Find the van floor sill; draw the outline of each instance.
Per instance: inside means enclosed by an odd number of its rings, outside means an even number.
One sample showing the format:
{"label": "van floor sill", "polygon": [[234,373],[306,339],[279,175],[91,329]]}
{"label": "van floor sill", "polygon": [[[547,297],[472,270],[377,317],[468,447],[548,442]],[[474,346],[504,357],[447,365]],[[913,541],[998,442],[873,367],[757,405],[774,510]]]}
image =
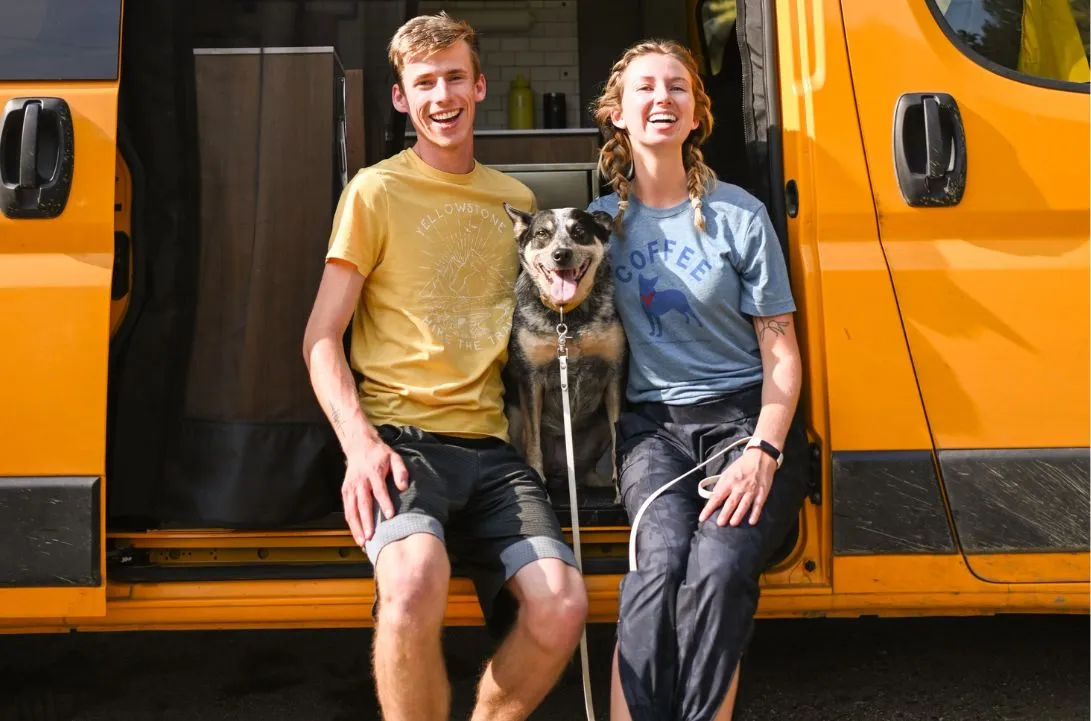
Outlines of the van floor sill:
{"label": "van floor sill", "polygon": [[[373,578],[373,569],[370,563],[365,562],[261,564],[171,565],[111,564],[108,568],[107,578],[112,582],[132,584],[145,583],[287,580],[364,579]],[[623,557],[584,558],[584,573],[588,575],[605,575],[624,574],[627,570],[627,559]],[[469,577],[466,569],[455,562],[452,569],[452,577]]]}

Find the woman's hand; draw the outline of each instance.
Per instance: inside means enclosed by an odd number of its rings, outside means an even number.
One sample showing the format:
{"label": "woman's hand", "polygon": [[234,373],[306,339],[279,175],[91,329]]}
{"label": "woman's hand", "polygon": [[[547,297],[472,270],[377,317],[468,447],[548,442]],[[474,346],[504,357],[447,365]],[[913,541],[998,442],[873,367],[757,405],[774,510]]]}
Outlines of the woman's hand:
{"label": "woman's hand", "polygon": [[706,521],[721,507],[715,523],[721,527],[728,523],[732,526],[738,526],[749,513],[749,523],[754,526],[758,521],[765,501],[768,497],[777,463],[771,456],[757,448],[749,448],[725,469],[715,487],[711,496],[699,517],[700,522]]}

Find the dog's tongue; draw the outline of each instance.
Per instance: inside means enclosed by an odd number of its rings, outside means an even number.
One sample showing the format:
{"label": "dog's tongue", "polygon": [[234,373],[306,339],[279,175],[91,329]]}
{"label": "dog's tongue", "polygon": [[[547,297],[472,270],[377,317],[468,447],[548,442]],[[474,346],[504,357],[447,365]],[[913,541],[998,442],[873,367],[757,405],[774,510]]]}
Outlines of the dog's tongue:
{"label": "dog's tongue", "polygon": [[565,304],[572,300],[576,293],[577,285],[575,278],[576,274],[575,270],[553,271],[551,282],[551,297],[555,304]]}

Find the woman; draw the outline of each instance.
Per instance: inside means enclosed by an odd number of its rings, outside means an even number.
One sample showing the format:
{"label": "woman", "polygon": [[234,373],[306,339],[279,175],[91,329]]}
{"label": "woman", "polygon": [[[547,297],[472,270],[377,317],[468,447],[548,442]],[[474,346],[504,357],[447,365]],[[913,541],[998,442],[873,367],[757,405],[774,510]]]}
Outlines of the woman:
{"label": "woman", "polygon": [[[713,127],[710,104],[690,52],[674,42],[648,41],[632,46],[615,65],[594,113],[606,138],[599,165],[616,192],[595,201],[588,210],[604,210],[616,218],[609,251],[616,279],[615,297],[631,350],[626,410],[617,425],[621,493],[631,521],[651,493],[741,439],[752,438],[676,484],[649,504],[637,530],[637,569],[623,579],[611,701],[611,719],[699,721],[732,718],[739,661],[752,630],[760,573],[794,523],[805,495],[806,437],[793,421],[802,380],[793,317],[795,306],[781,249],[763,204],[740,188],[718,181],[698,149]],[[708,501],[698,495],[698,480],[719,475]]]}

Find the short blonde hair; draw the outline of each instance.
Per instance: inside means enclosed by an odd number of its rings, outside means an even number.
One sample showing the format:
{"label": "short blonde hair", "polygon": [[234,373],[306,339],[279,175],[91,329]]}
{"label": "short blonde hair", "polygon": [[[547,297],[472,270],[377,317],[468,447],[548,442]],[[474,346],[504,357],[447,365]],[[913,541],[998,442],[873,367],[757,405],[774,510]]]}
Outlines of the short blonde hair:
{"label": "short blonde hair", "polygon": [[399,28],[391,39],[388,48],[388,57],[398,84],[402,83],[402,74],[407,63],[414,60],[426,58],[439,51],[446,49],[463,40],[470,49],[474,79],[480,75],[480,60],[477,33],[467,22],[450,17],[445,11],[434,15],[423,15],[412,18]]}

